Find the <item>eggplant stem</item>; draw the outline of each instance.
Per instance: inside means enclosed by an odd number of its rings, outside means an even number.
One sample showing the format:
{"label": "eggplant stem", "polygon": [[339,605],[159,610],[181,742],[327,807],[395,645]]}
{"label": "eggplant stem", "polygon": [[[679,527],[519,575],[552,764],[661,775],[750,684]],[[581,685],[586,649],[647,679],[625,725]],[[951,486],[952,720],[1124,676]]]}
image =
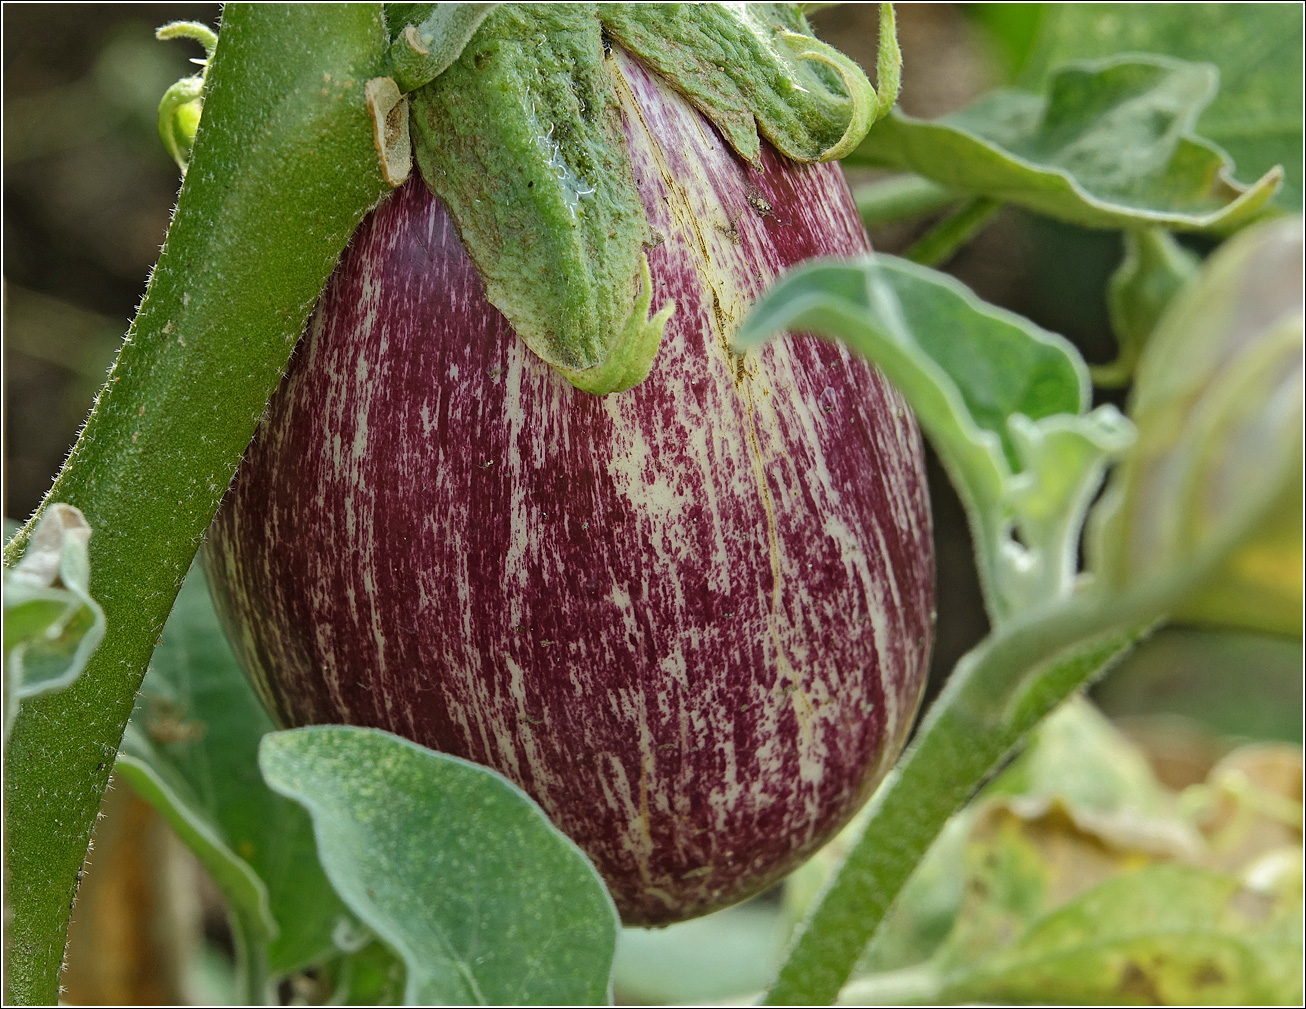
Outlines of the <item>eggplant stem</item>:
{"label": "eggplant stem", "polygon": [[28,701],[19,712],[4,757],[5,853],[8,865],[6,1001],[22,1004],[56,1004],[70,912],[100,804],[142,677],[186,572],[336,260],[364,214],[388,191],[378,167],[361,83],[382,73],[387,40],[382,4],[269,5],[227,4],[211,67],[208,100],[166,243],[122,348],[69,457],[37,512],[5,547],[4,564],[12,567],[24,553],[35,525],[53,501],[80,507],[94,533],[88,546],[91,594],[104,609],[108,632],[80,678],[64,691]]}

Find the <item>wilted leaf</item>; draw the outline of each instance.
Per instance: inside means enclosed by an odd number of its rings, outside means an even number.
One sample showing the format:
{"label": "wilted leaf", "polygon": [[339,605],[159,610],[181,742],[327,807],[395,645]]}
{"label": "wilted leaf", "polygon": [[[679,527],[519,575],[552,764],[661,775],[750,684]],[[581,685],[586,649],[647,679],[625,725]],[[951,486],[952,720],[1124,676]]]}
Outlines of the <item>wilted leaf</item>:
{"label": "wilted leaf", "polygon": [[1257,215],[1278,186],[1279,172],[1268,171],[1249,188],[1233,181],[1232,167],[1221,150],[1194,132],[1196,120],[1215,94],[1219,76],[1213,67],[1157,57],[1131,56],[1060,68],[1049,80],[1046,96],[1010,88],[992,92],[961,111],[928,122],[896,112],[872,129],[851,161],[914,171],[958,193],[999,199],[1082,226],[1105,228],[1234,229]]}
{"label": "wilted leaf", "polygon": [[[991,910],[999,900],[1000,884],[968,882],[968,872],[985,873],[984,857],[967,859],[966,852],[1003,828],[1024,845],[1040,913],[1091,884],[1084,867],[1094,865],[1098,882],[1123,865],[1134,866],[1159,854],[1195,853],[1201,844],[1195,831],[1181,818],[1175,797],[1158,783],[1142,754],[1088,702],[1075,696],[1041,723],[1023,754],[985,789],[978,801],[952,819],[907,883],[858,965],[858,975],[905,969],[931,957],[951,932],[968,889],[982,886],[986,894],[980,903]],[[824,850],[799,872],[812,873],[820,865]],[[1057,846],[1060,867],[1049,857],[1048,846]],[[1021,886],[1008,887],[1019,895]]]}
{"label": "wilted leaf", "polygon": [[[1157,782],[1140,753],[1086,702],[1077,699],[1063,706],[1040,727],[1027,751],[986,790],[978,804],[949,825],[961,829],[962,850],[936,845],[877,934],[859,969],[885,972],[859,978],[845,993],[842,1002],[985,1002],[1210,1004],[1291,1003],[1301,987],[1301,749],[1293,746],[1249,747],[1228,756],[1203,786],[1185,791],[1182,802]],[[906,945],[924,907],[945,888],[919,886],[933,876],[955,884],[957,895],[947,920],[952,929],[942,943]]]}
{"label": "wilted leaf", "polygon": [[1262,858],[1284,850],[1300,855],[1303,836],[1303,754],[1300,746],[1280,744],[1255,744],[1232,751],[1213,768],[1205,785],[1192,787],[1183,794],[1207,840],[1208,853],[1204,863],[1231,872],[1252,873]]}
{"label": "wilted leaf", "polygon": [[1108,880],[1041,920],[1003,948],[958,965],[942,987],[943,1001],[992,1001],[1106,1004],[1301,1004],[1301,901],[1275,901],[1241,886],[1237,879],[1208,870],[1172,864],[1156,865]]}
{"label": "wilted leaf", "polygon": [[78,677],[105,634],[105,619],[102,609],[89,594],[89,565],[86,546],[92,531],[81,512],[71,505],[56,503],[48,506],[22,557],[15,566],[4,570],[4,732],[6,737],[24,699],[64,689]]}
{"label": "wilted leaf", "polygon": [[316,726],[266,735],[260,749],[260,765],[270,786],[304,806],[313,818],[320,857],[330,879],[353,911],[403,958],[407,969],[405,1004],[502,1005],[600,1004],[609,999],[617,913],[596,871],[574,843],[556,830],[532,800],[498,773],[377,730],[330,726]]}

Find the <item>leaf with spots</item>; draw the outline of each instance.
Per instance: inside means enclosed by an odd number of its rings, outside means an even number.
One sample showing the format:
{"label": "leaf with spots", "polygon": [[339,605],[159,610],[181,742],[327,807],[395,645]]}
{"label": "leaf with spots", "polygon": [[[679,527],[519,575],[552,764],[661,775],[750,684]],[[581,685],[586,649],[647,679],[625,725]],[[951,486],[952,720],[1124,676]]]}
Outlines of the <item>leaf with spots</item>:
{"label": "leaf with spots", "polygon": [[917,1001],[939,1004],[1292,1004],[1301,1000],[1301,750],[1294,746],[1257,746],[1238,749],[1212,772],[1207,782],[1178,795],[1162,786],[1143,754],[1084,699],[1065,703],[1041,725],[1026,751],[984,791],[978,803],[951,821],[946,843],[931,851],[879,930],[861,964],[863,974],[841,996],[845,1004]]}

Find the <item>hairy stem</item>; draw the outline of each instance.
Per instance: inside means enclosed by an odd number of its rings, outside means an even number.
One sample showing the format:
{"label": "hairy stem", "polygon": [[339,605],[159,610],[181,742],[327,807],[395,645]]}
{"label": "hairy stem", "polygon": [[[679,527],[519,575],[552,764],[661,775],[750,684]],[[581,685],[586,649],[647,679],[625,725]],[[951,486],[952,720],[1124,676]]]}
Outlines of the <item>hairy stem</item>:
{"label": "hairy stem", "polygon": [[914,742],[872,799],[872,809],[864,833],[832,879],[798,934],[765,1005],[830,1004],[848,979],[857,960],[914,869],[949,818],[965,804],[1046,713],[1127,651],[1146,629],[1135,615],[1109,602],[1099,607],[1071,598],[1028,620],[1015,619],[964,657],[926,717]]}
{"label": "hairy stem", "polygon": [[108,634],[81,678],[69,690],[23,705],[5,754],[5,835],[8,893],[7,999],[16,1003],[55,1004],[68,920],[99,803],[144,671],[181,582],[330,271],[359,220],[385,193],[364,98],[364,84],[382,67],[387,38],[380,4],[283,5],[229,4],[209,73],[207,99],[190,166],[161,257],[112,371],[69,458],[39,510],[5,550],[6,566],[17,562],[45,505],[60,500],[80,507],[94,531],[90,543],[91,593],[106,611]]}

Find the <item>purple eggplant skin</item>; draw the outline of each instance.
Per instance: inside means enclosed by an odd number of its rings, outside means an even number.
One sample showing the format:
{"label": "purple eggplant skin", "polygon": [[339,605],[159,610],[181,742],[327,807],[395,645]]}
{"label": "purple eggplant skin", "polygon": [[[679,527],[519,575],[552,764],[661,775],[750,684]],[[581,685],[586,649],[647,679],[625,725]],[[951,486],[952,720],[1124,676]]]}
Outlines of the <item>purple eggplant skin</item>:
{"label": "purple eggplant skin", "polygon": [[678,95],[622,55],[623,105],[638,187],[659,242],[649,250],[654,307],[676,302],[649,379],[629,391],[600,398],[575,389],[530,352],[491,303],[446,211],[421,183],[410,181],[367,219],[341,261],[212,528],[204,553],[216,605],[247,674],[282,724],[341,723],[379,727],[494,768],[522,786],[598,866],[627,924],[663,924],[710,912],[758,892],[796,866],[847,821],[895,761],[914,717],[925,678],[933,627],[933,551],[919,432],[904,402],[870,365],[838,346],[801,335],[737,357],[728,342],[750,304],[784,268],[815,255],[863,255],[867,239],[838,166],[792,164],[766,146],[760,169],[743,163]]}

